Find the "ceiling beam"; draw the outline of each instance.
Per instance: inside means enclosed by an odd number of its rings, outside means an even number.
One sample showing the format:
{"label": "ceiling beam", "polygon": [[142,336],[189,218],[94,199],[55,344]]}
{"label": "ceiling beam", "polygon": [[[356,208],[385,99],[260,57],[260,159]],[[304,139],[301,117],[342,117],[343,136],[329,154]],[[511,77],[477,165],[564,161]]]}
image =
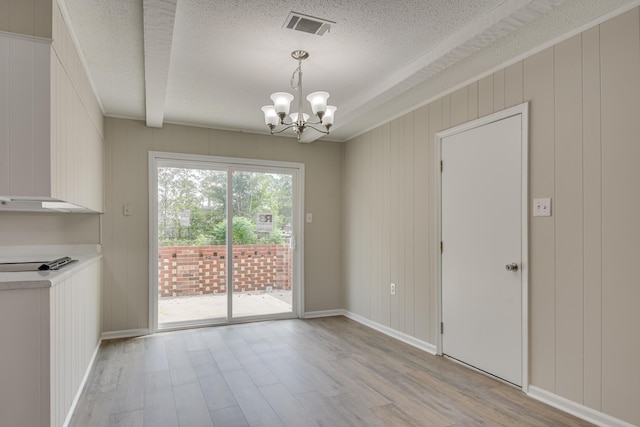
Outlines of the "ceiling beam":
{"label": "ceiling beam", "polygon": [[144,65],[145,71],[145,91],[146,113],[146,123],[148,127],[161,128],[163,124],[166,95],[173,35],[177,0],[143,0]]}

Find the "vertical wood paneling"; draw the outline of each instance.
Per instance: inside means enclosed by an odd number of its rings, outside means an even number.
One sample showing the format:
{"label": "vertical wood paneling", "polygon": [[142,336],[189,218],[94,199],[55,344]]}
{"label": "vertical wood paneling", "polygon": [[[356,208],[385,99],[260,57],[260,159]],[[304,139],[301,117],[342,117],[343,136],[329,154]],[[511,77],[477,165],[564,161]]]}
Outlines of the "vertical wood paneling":
{"label": "vertical wood paneling", "polygon": [[[437,175],[440,171],[436,164],[436,159],[432,157],[431,165],[436,167],[430,168],[429,178],[430,178],[429,187],[431,196],[429,200],[429,211],[433,217],[429,224],[429,234],[430,238],[428,244],[430,245],[431,255],[429,259],[429,290],[430,296],[429,300],[432,304],[429,311],[429,324],[430,338],[432,343],[436,341],[436,337],[437,312],[435,304],[439,304],[436,298],[436,292],[437,280],[435,276],[436,266],[435,253],[438,249],[439,242],[434,241],[437,234],[436,226],[436,207],[438,204],[435,199],[439,193],[437,187]],[[444,129],[442,122],[442,106],[441,100],[437,100],[428,105],[428,119],[430,136],[429,137],[429,151],[430,155],[435,157],[435,134]]]}
{"label": "vertical wood paneling", "polygon": [[[554,217],[532,217],[529,224],[530,264],[529,282],[531,314],[530,327],[530,379],[531,383],[555,393],[555,340],[555,280]],[[545,197],[554,197],[554,101],[553,48],[549,48],[529,58],[524,61],[524,99],[530,102],[530,149],[529,160],[531,165],[529,178],[530,198]]]}
{"label": "vertical wood paneling", "polygon": [[451,94],[451,126],[455,126],[467,122],[469,119],[469,89],[466,85],[465,87],[460,89],[456,91]]}
{"label": "vertical wood paneling", "polygon": [[443,129],[447,129],[451,127],[451,96],[447,95],[442,98],[442,125]]}
{"label": "vertical wood paneling", "polygon": [[554,208],[555,222],[556,274],[556,393],[575,402],[583,402],[583,356],[584,352],[583,335],[583,219],[582,123],[582,55],[581,36],[577,35],[557,45],[554,49],[555,101],[555,204]]}
{"label": "vertical wood paneling", "polygon": [[[50,296],[47,309],[51,314],[47,318],[47,328],[50,332],[50,363],[47,367],[49,372],[51,393],[50,409],[51,415],[51,426],[62,426],[78,391],[85,373],[100,339],[100,314],[99,306],[100,296],[101,262],[97,261],[48,290]],[[49,425],[48,416],[46,425]]]}
{"label": "vertical wood paneling", "polygon": [[519,61],[505,69],[504,83],[505,85],[505,109],[523,103],[523,65],[522,61]]}
{"label": "vertical wood paneling", "polygon": [[[391,281],[397,284],[399,276],[400,265],[399,254],[400,247],[399,238],[399,181],[398,179],[400,166],[398,156],[398,118],[390,123],[390,154],[389,158],[390,164],[390,204],[391,208],[390,215],[390,237],[391,241],[390,268],[390,275]],[[390,327],[398,330],[398,295],[390,296]]]}
{"label": "vertical wood paneling", "polygon": [[493,107],[494,102],[493,75],[490,75],[478,81],[478,116],[481,117],[490,114],[494,112]]}
{"label": "vertical wood paneling", "polygon": [[[10,110],[11,106],[10,93],[11,82],[10,77],[10,38],[0,37],[0,194],[9,194],[10,187],[11,165],[9,140],[10,134]],[[0,17],[2,14],[2,10],[0,5]]]}
{"label": "vertical wood paneling", "polygon": [[384,215],[382,202],[383,194],[382,168],[384,163],[383,151],[383,146],[381,138],[381,129],[378,129],[371,133],[372,165],[370,172],[373,192],[374,191],[371,209],[371,218],[373,231],[371,245],[372,250],[369,262],[373,267],[371,270],[372,277],[371,290],[371,318],[378,322],[382,323],[383,315],[383,298],[384,286],[383,263],[375,261],[383,259],[382,246],[384,231],[383,227]]}
{"label": "vertical wood paneling", "polygon": [[602,375],[602,207],[601,135],[600,120],[601,115],[600,82],[600,53],[599,26],[584,32],[582,36],[583,116],[583,172],[584,258],[583,267],[584,289],[584,405],[601,411]]}
{"label": "vertical wood paneling", "polygon": [[499,70],[493,74],[493,88],[494,92],[493,103],[493,111],[500,111],[504,109],[505,105],[505,70]]}
{"label": "vertical wood paneling", "polygon": [[34,179],[35,173],[34,158],[36,154],[36,143],[34,134],[35,108],[35,47],[33,42],[19,39],[11,39],[10,44],[10,52],[9,71],[10,77],[9,96],[11,108],[9,119],[9,147],[12,164],[10,171],[10,193],[30,196],[34,195],[35,185]]}
{"label": "vertical wood paneling", "polygon": [[407,142],[405,138],[405,133],[406,129],[405,124],[406,114],[396,120],[397,124],[397,137],[396,142],[398,146],[397,171],[398,175],[397,179],[398,203],[398,236],[397,243],[398,247],[397,256],[397,293],[395,297],[397,304],[397,323],[396,328],[401,331],[405,331],[405,299],[407,292],[408,284],[406,280],[406,265],[407,261],[406,256],[408,252],[406,247],[407,241],[405,233],[408,198],[404,170],[405,172],[407,153]]}
{"label": "vertical wood paneling", "polygon": [[425,106],[415,111],[413,125],[414,154],[412,159],[414,176],[413,180],[415,187],[414,191],[413,222],[412,232],[413,237],[414,277],[414,297],[412,304],[414,313],[415,337],[424,341],[429,341],[429,314],[431,305],[429,297],[429,276],[428,261],[430,257],[429,246],[429,225],[431,221],[431,214],[429,210],[430,187],[429,182],[429,173],[432,168],[429,152],[428,107]]}
{"label": "vertical wood paneling", "polygon": [[602,407],[604,411],[634,424],[640,424],[640,406],[637,399],[640,380],[640,341],[638,337],[640,288],[634,266],[640,258],[640,224],[637,219],[640,208],[640,193],[637,185],[640,181],[640,169],[637,164],[640,156],[638,108],[640,96],[640,8],[635,9],[602,24],[600,35],[601,48],[602,156],[602,254],[603,258],[602,271],[603,278],[602,299]]}
{"label": "vertical wood paneling", "polygon": [[403,186],[405,197],[403,222],[404,230],[404,240],[403,245],[405,249],[403,271],[404,269],[404,282],[402,295],[404,303],[404,327],[403,332],[415,337],[415,309],[414,304],[416,283],[414,274],[415,262],[415,220],[414,216],[415,202],[416,197],[415,192],[416,186],[414,172],[415,145],[414,126],[414,114],[411,113],[404,116],[403,122],[404,132],[405,155],[403,161],[404,167]]}
{"label": "vertical wood paneling", "polygon": [[472,120],[478,118],[478,81],[471,83],[468,87],[468,95],[469,101],[468,112],[469,120]]}
{"label": "vertical wood paneling", "polygon": [[[391,206],[392,191],[391,182],[391,167],[388,161],[392,149],[391,134],[391,127],[388,123],[381,127],[381,132],[380,136],[382,145],[381,150],[381,169],[383,173],[382,193],[383,193],[381,200],[383,204],[382,208],[383,216],[383,221],[382,228],[383,232],[382,239],[382,259],[390,260],[392,255],[391,242],[392,241]],[[382,300],[383,304],[383,314],[382,321],[384,325],[391,325],[390,295],[387,288],[394,278],[392,276],[391,266],[389,262],[383,263],[382,274],[383,279],[381,292],[383,296]]]}

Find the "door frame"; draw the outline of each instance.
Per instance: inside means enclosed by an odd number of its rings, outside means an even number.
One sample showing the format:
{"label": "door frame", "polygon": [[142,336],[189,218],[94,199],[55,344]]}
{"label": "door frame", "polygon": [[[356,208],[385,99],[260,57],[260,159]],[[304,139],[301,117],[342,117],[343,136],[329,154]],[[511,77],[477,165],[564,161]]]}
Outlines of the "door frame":
{"label": "door frame", "polygon": [[[298,209],[293,215],[294,239],[293,279],[294,305],[292,313],[286,317],[278,316],[271,318],[302,318],[304,311],[304,209],[305,167],[303,163],[203,155],[165,152],[149,151],[148,156],[149,210],[148,216],[149,222],[149,330],[152,334],[158,332],[158,269],[157,265],[158,243],[158,219],[157,214],[158,202],[157,191],[158,187],[156,170],[160,161],[168,161],[178,164],[184,162],[185,167],[198,163],[207,164],[229,170],[245,169],[254,172],[263,171],[268,173],[272,169],[287,169],[295,172],[293,184],[294,186],[293,203]],[[266,320],[262,317],[250,316],[238,318],[233,318],[228,311],[226,324],[244,323],[259,320]],[[204,322],[197,322],[192,325],[167,329],[163,328],[161,331],[202,326],[211,326],[218,323]],[[229,191],[227,197],[227,207],[231,206],[229,203],[231,196]],[[228,220],[228,236],[232,225]],[[232,179],[228,176],[228,184]]]}
{"label": "door frame", "polygon": [[[529,269],[528,246],[528,138],[529,109],[527,102],[465,123],[436,133],[435,138],[435,163],[433,167],[440,171],[441,159],[441,145],[444,138],[514,116],[521,115],[522,132],[521,137],[521,160],[522,186],[521,191],[522,195],[521,208],[521,242],[522,262],[521,266],[522,326],[522,389],[526,394],[529,383],[529,346],[528,283]],[[440,327],[443,318],[442,295],[442,254],[440,248],[442,237],[442,173],[436,173],[436,236],[435,240],[436,268],[436,340],[436,351],[437,355],[443,355],[443,339]]]}

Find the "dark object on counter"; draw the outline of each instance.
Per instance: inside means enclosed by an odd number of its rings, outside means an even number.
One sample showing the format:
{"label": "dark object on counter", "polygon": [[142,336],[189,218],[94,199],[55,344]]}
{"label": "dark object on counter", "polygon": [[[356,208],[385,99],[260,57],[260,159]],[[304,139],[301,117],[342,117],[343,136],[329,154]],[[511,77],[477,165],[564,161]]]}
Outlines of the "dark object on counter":
{"label": "dark object on counter", "polygon": [[78,261],[72,259],[69,257],[64,257],[51,261],[44,261],[9,263],[0,263],[0,272],[13,272],[36,271],[57,270],[67,265]]}

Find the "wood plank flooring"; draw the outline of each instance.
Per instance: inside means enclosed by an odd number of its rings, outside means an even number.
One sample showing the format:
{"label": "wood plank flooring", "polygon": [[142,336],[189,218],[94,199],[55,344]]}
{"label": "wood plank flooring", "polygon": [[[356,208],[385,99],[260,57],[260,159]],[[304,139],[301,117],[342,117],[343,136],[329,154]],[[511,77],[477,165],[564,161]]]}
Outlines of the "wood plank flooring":
{"label": "wood plank flooring", "polygon": [[126,426],[181,427],[219,426],[502,426],[586,426],[590,424],[529,398],[519,390],[473,371],[446,359],[430,355],[343,317],[333,317],[309,320],[286,320],[216,327],[158,334],[141,338],[106,341],[102,344],[95,363],[70,424],[74,427]]}

